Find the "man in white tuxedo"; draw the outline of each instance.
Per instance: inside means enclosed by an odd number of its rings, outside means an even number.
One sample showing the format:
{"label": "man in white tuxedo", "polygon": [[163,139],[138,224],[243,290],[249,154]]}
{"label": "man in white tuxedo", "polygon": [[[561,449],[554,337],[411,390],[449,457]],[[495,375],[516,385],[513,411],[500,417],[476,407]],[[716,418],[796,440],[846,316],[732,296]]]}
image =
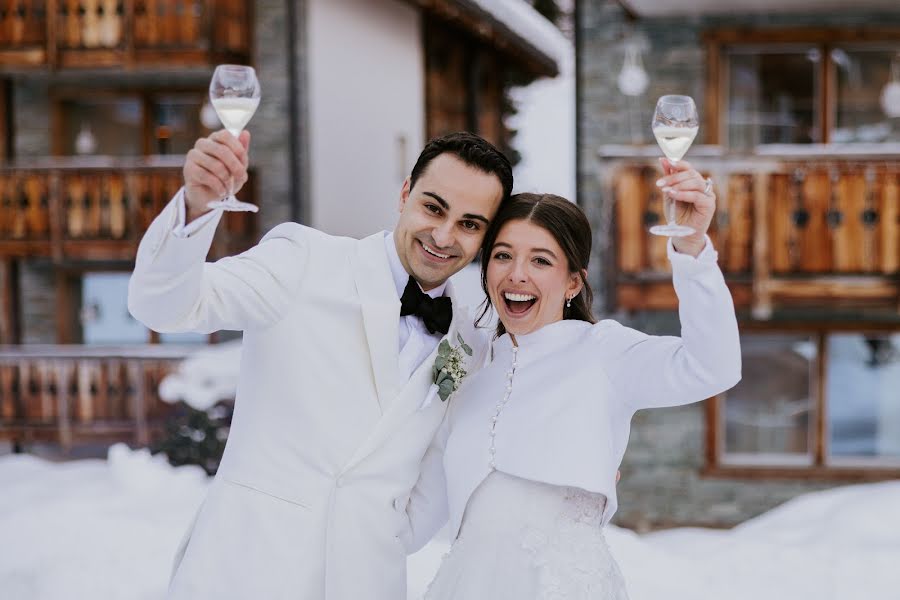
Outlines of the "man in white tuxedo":
{"label": "man in white tuxedo", "polygon": [[475,259],[486,229],[513,185],[509,161],[484,139],[463,132],[432,140],[424,149],[400,193],[398,224],[392,233],[381,232],[362,240],[333,237],[295,223],[280,224],[247,252],[211,263],[205,261],[221,212],[208,210],[207,204],[224,196],[231,180],[239,187],[246,181],[249,133],[236,139],[221,131],[198,141],[185,159],[185,185],[154,221],[141,241],[129,290],[129,311],[148,327],[161,332],[243,330],[243,347],[234,417],[225,454],[205,500],[177,553],[169,598],[391,600],[405,597],[409,494],[418,478],[423,457],[448,404],[433,396],[432,367],[442,338],[461,348],[460,337],[474,351],[466,366],[473,371],[483,362],[486,346],[473,326],[472,312],[456,305],[448,278]]}

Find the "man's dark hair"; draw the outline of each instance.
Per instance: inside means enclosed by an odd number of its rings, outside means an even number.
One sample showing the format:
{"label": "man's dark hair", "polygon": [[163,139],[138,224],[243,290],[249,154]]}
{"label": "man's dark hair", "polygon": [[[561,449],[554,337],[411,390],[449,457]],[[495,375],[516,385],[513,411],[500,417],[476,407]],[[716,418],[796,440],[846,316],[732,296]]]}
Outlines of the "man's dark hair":
{"label": "man's dark hair", "polygon": [[502,203],[510,197],[513,186],[512,166],[506,156],[490,143],[479,136],[468,132],[457,132],[434,138],[427,143],[419,156],[410,176],[410,190],[414,187],[416,182],[422,175],[430,162],[438,156],[447,153],[454,155],[468,165],[488,174],[495,175],[501,183],[503,190]]}

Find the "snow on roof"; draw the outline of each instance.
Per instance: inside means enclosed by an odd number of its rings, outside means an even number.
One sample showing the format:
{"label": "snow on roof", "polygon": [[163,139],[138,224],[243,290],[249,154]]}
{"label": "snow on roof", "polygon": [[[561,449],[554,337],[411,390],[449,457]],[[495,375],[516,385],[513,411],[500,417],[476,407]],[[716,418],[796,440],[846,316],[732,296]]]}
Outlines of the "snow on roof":
{"label": "snow on roof", "polygon": [[470,0],[471,3],[490,15],[500,23],[504,25],[522,42],[532,47],[540,53],[554,60],[559,65],[571,51],[572,43],[549,21],[524,0]]}

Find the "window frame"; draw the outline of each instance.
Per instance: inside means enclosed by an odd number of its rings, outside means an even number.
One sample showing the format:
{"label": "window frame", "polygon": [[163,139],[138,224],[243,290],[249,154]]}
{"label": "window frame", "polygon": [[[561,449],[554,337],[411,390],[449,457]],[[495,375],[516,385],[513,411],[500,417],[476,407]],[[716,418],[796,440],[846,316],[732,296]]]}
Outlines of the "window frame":
{"label": "window frame", "polygon": [[[823,58],[819,65],[818,86],[817,95],[819,99],[818,111],[822,135],[821,144],[829,144],[837,113],[836,67],[831,57],[832,48],[851,45],[855,47],[878,48],[900,43],[900,28],[839,29],[835,28],[752,29],[723,28],[706,31],[702,36],[706,49],[706,81],[704,114],[703,119],[704,143],[728,147],[727,130],[727,118],[729,74],[726,54],[732,47],[775,45],[779,46],[806,45],[817,47]],[[817,144],[790,144],[799,147],[809,147]],[[859,142],[848,142],[840,145],[850,146]]]}
{"label": "window frame", "polygon": [[[56,271],[55,284],[55,292],[57,296],[57,303],[56,326],[58,344],[72,344],[85,345],[80,319],[80,311],[83,307],[83,299],[81,295],[81,289],[85,275],[91,273],[119,273],[126,274],[132,271],[132,267],[118,263],[103,261],[92,265],[63,266]],[[168,343],[162,340],[159,332],[144,326],[146,331],[145,344],[155,345]],[[207,334],[207,344],[217,344],[220,336],[218,332]]]}
{"label": "window frame", "polygon": [[724,402],[727,393],[708,399],[705,409],[706,449],[705,463],[701,471],[701,476],[713,478],[776,479],[813,479],[827,481],[879,481],[900,478],[900,463],[888,465],[878,460],[830,459],[828,451],[829,435],[827,386],[828,336],[835,334],[880,334],[900,332],[900,323],[798,323],[780,324],[749,322],[741,324],[742,334],[798,334],[811,336],[817,347],[817,356],[811,388],[813,418],[810,427],[811,463],[791,464],[788,460],[780,464],[761,462],[754,463],[746,459],[736,462],[725,461]]}
{"label": "window frame", "polygon": [[131,99],[140,102],[141,114],[141,156],[145,157],[154,156],[155,138],[154,107],[158,104],[160,99],[170,96],[189,96],[196,95],[202,102],[207,98],[208,90],[200,87],[152,88],[99,88],[90,90],[63,87],[51,90],[51,155],[56,156],[69,156],[64,145],[64,133],[67,129],[67,118],[64,106],[66,102],[95,99],[99,97],[115,99]]}

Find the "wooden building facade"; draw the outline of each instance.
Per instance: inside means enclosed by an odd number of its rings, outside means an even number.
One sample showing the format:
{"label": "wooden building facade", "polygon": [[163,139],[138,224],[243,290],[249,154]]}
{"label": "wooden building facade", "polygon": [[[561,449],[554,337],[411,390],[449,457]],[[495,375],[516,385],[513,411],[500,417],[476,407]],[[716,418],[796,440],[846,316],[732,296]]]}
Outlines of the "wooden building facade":
{"label": "wooden building facade", "polygon": [[[409,51],[423,54],[422,72],[408,75],[423,81],[420,136],[407,140],[413,158],[427,137],[461,129],[474,130],[504,148],[510,140],[503,123],[505,91],[511,83],[557,74],[556,62],[485,3],[459,0],[309,0],[285,2],[281,0],[26,0],[0,3],[0,437],[22,440],[56,438],[68,446],[92,432],[147,442],[149,421],[166,414],[155,393],[157,380],[194,346],[216,341],[216,335],[167,335],[148,330],[126,313],[126,289],[137,245],[146,228],[181,185],[183,157],[197,139],[220,127],[206,96],[213,68],[220,63],[252,64],[257,70],[265,99],[249,127],[254,138],[250,182],[240,192],[241,199],[260,204],[261,213],[228,213],[219,228],[209,258],[234,254],[254,244],[263,232],[285,219],[309,223],[316,204],[350,202],[340,195],[322,199],[311,193],[311,181],[325,178],[311,162],[311,65],[320,64],[308,22],[314,10],[339,10],[349,17],[363,9],[383,17],[364,24],[390,39],[389,14],[412,14],[421,33]],[[390,154],[392,149],[338,128],[341,141],[373,156]],[[349,215],[365,207],[349,203],[339,208]],[[361,111],[367,107],[362,94],[354,102]],[[395,73],[387,70],[384,85],[390,87]],[[342,76],[353,79],[353,63]],[[393,195],[382,199],[393,207]]]}
{"label": "wooden building facade", "polygon": [[[843,482],[900,478],[900,107],[890,104],[889,89],[900,88],[900,11],[892,3],[868,2],[835,13],[803,0],[722,5],[690,0],[608,2],[587,0],[578,3],[579,200],[589,211],[598,234],[596,280],[604,310],[651,331],[677,334],[676,303],[663,239],[650,235],[646,228],[662,219],[661,195],[655,183],[661,174],[649,124],[656,99],[663,94],[691,94],[701,114],[700,136],[686,158],[714,180],[719,204],[711,235],[738,311],[744,351],[744,379],[736,388],[699,406],[636,417],[636,445],[625,460],[623,520],[631,525],[659,526],[676,523],[732,525],[802,492]],[[638,54],[649,81],[644,92],[633,97],[621,92],[617,78],[628,55]]]}

